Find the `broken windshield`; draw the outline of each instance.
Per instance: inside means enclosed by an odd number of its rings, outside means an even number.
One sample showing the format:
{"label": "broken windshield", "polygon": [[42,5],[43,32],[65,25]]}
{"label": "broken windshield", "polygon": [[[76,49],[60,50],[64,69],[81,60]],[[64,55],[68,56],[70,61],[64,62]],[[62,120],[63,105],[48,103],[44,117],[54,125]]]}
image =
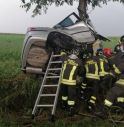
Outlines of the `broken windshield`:
{"label": "broken windshield", "polygon": [[61,21],[61,22],[54,26],[54,28],[67,27],[73,25],[79,21],[81,19],[74,13],[71,14]]}

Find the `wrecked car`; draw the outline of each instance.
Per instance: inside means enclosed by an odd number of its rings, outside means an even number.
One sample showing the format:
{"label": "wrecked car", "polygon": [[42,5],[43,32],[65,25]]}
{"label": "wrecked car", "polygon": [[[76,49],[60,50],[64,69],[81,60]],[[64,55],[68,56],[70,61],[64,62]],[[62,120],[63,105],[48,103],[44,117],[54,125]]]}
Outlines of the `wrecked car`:
{"label": "wrecked car", "polygon": [[27,73],[40,74],[45,70],[50,54],[51,53],[49,49],[51,48],[51,50],[55,52],[58,50],[63,49],[68,50],[82,48],[86,46],[86,45],[90,47],[93,46],[94,51],[101,46],[100,40],[106,40],[106,38],[98,34],[97,33],[92,25],[88,22],[81,20],[77,14],[73,12],[60,22],[52,28],[46,27],[34,27],[28,28],[27,33],[26,33],[23,45],[21,57],[21,70]]}

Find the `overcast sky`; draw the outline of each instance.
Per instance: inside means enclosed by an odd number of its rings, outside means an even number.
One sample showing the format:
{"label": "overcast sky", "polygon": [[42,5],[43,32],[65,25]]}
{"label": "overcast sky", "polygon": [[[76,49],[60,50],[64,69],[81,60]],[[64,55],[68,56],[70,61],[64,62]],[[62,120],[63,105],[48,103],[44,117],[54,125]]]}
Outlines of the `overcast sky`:
{"label": "overcast sky", "polygon": [[[33,18],[30,16],[32,15],[31,11],[27,13],[26,13],[24,8],[23,10],[20,6],[21,4],[20,0],[0,0],[0,33],[25,33],[28,27],[47,27],[45,26],[51,27],[56,24],[69,14],[73,12],[73,11],[77,13],[77,8],[78,4],[76,3],[75,2],[74,6],[69,6],[65,5],[62,7],[56,7],[56,8],[53,6],[48,9],[47,14],[40,15]],[[120,36],[124,34],[124,5],[121,4],[117,2],[109,2],[108,5],[105,5],[101,7],[103,8],[96,7],[95,10],[89,9],[90,18],[92,21],[96,29],[99,33],[104,35],[107,36]]]}

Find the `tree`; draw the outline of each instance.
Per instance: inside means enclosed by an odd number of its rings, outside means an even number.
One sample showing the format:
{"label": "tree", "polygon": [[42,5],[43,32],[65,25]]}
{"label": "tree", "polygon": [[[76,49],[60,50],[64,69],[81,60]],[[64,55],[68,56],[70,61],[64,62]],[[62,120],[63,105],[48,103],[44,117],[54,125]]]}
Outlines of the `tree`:
{"label": "tree", "polygon": [[113,1],[117,1],[123,3],[124,3],[124,0],[21,0],[23,3],[22,7],[26,8],[26,12],[27,11],[33,6],[31,5],[34,5],[33,16],[38,15],[36,14],[41,14],[43,12],[47,13],[46,12],[49,6],[52,6],[50,5],[55,4],[57,6],[61,6],[65,3],[72,6],[74,1],[75,1],[79,2],[78,9],[79,14],[80,18],[85,20],[86,19],[88,15],[87,14],[87,5],[90,4],[91,4],[94,9],[96,6],[100,6],[101,3],[106,4],[108,3],[106,2]]}

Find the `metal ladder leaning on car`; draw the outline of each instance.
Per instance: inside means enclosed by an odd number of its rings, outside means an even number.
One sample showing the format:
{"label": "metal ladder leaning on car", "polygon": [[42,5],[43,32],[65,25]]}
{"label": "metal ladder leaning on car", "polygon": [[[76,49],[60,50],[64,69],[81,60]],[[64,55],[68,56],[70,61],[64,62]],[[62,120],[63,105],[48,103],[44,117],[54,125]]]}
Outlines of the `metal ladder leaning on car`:
{"label": "metal ladder leaning on car", "polygon": [[[61,55],[59,55],[61,54],[57,55],[52,52],[51,56],[49,60],[48,65],[46,69],[46,71],[43,79],[41,85],[36,101],[32,112],[32,115],[33,119],[36,113],[36,110],[39,108],[52,108],[51,115],[51,120],[55,119],[54,118],[57,104],[60,88],[60,82],[61,78],[62,66]],[[45,98],[45,100],[52,100],[49,98],[53,97],[53,102],[50,104],[44,104],[44,102],[40,99]],[[53,89],[57,89],[53,92],[55,93],[49,93],[47,90],[48,88],[50,91],[51,87]],[[51,74],[55,74],[56,75],[51,75],[50,71],[51,72],[52,71],[56,72]],[[49,81],[48,82],[47,84],[47,79],[48,80],[51,80]],[[58,66],[59,64],[59,68]],[[45,90],[46,89],[46,92]]]}

